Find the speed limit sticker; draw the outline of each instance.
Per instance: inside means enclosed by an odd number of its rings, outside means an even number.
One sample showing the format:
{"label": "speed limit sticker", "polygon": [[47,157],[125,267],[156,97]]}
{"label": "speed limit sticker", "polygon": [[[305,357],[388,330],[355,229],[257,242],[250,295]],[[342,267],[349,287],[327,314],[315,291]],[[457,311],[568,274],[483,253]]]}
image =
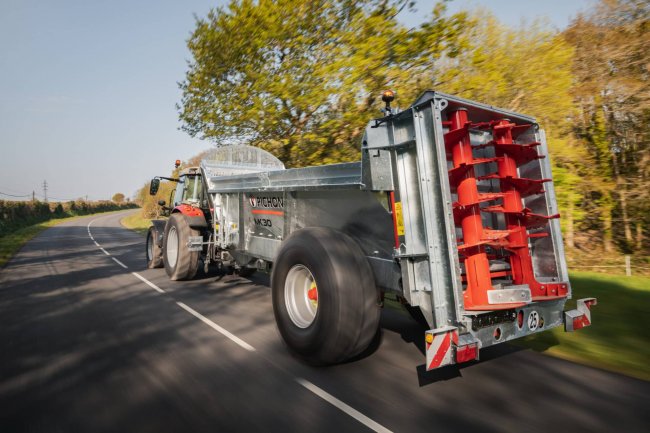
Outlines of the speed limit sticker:
{"label": "speed limit sticker", "polygon": [[530,312],[528,319],[528,328],[532,331],[536,330],[538,328],[539,324],[539,315],[537,311],[534,310]]}

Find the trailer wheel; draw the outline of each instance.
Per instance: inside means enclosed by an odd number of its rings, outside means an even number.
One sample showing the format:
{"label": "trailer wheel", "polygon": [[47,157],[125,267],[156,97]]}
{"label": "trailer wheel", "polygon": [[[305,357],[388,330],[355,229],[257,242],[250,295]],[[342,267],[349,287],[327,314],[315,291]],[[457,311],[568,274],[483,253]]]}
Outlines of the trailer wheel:
{"label": "trailer wheel", "polygon": [[191,228],[183,215],[179,213],[176,213],[171,215],[165,227],[165,233],[163,243],[163,258],[165,269],[171,280],[184,280],[193,278],[198,270],[199,260],[199,251],[189,251],[187,244],[190,236],[199,236],[200,232]]}
{"label": "trailer wheel", "polygon": [[284,243],[280,249],[273,267],[271,279],[273,304],[276,323],[285,342],[293,352],[315,364],[332,364],[352,358],[367,348],[377,332],[380,314],[378,293],[370,266],[358,244],[345,234],[328,228],[306,228],[293,233]]}
{"label": "trailer wheel", "polygon": [[158,245],[157,241],[158,237],[158,233],[157,229],[153,226],[151,226],[148,231],[146,239],[146,250],[147,268],[151,269],[155,268],[159,268],[163,266],[162,248]]}

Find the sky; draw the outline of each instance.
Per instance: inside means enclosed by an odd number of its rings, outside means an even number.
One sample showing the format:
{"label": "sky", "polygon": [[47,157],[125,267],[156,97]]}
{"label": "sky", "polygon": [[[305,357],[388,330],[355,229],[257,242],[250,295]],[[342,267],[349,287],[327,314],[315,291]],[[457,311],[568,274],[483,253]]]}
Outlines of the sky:
{"label": "sky", "polygon": [[[204,17],[210,9],[224,3],[224,0],[0,0],[0,199],[28,199],[34,191],[37,198],[43,199],[43,182],[47,181],[49,201],[85,198],[92,200],[109,199],[118,191],[130,197],[154,175],[169,175],[176,159],[185,160],[210,147],[212,143],[194,138],[181,131],[176,105],[182,97],[177,82],[183,81],[190,55],[185,44],[195,26],[195,16]],[[524,19],[530,21],[538,17],[546,17],[550,26],[562,30],[578,12],[587,9],[596,0],[451,0],[448,9],[453,12],[481,7],[491,10],[504,24],[516,26]],[[416,26],[433,6],[433,0],[418,0],[417,12],[404,14],[401,18],[407,26]]]}

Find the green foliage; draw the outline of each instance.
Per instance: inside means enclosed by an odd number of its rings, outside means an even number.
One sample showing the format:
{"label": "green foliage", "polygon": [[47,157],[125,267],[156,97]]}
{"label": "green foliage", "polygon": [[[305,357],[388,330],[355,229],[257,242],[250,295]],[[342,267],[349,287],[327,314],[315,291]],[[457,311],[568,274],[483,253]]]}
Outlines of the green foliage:
{"label": "green foliage", "polygon": [[558,35],[545,29],[541,24],[533,23],[516,28],[506,27],[487,11],[479,11],[472,17],[474,25],[466,28],[466,39],[470,41],[470,47],[465,54],[440,66],[445,80],[437,87],[449,93],[534,116],[553,135],[560,135],[567,130],[566,118],[573,112],[570,90],[572,81],[571,64],[574,49]]}
{"label": "green foliage", "polygon": [[614,242],[624,251],[647,255],[649,249],[647,216],[650,211],[650,135],[647,126],[650,121],[650,49],[650,8],[645,0],[603,0],[587,15],[578,17],[565,32],[565,37],[576,48],[573,63],[574,83],[573,94],[577,112],[573,120],[575,133],[588,152],[592,179],[590,186],[591,194],[597,196],[599,219],[592,219],[584,228],[588,230],[602,230],[606,233],[604,245],[606,250],[611,250]]}
{"label": "green foliage", "polygon": [[116,203],[123,203],[125,200],[125,195],[122,193],[117,193],[113,195],[111,200],[115,202]]}
{"label": "green foliage", "polygon": [[244,142],[269,150],[291,167],[354,160],[359,159],[359,142],[368,119],[376,116],[376,99],[381,90],[396,85],[408,95],[416,86],[411,83],[443,56],[454,57],[463,49],[460,34],[466,18],[461,13],[445,19],[441,3],[436,6],[431,19],[416,29],[408,29],[397,22],[396,15],[405,2],[359,0],[355,1],[307,0],[232,0],[226,8],[213,9],[206,18],[197,20],[197,27],[188,43],[193,59],[181,88],[183,92],[180,116],[184,129],[192,135],[216,141],[219,145]]}
{"label": "green foliage", "polygon": [[111,201],[102,201],[90,202],[82,201],[62,203],[47,203],[35,201],[20,201],[22,202],[0,200],[0,237],[7,235],[20,228],[29,226],[52,219],[126,209],[135,208],[138,206],[133,203],[127,203],[117,204]]}
{"label": "green foliage", "polygon": [[[159,190],[155,196],[151,196],[149,193],[150,182],[145,183],[141,189],[137,192],[135,201],[142,209],[141,213],[143,218],[152,219],[157,219],[164,215],[161,206],[157,203],[161,200],[165,201],[166,205],[170,205],[173,198],[172,194],[175,189],[177,184],[174,182],[166,181],[162,181]],[[174,172],[177,177],[177,171],[175,170],[171,177],[175,177]]]}

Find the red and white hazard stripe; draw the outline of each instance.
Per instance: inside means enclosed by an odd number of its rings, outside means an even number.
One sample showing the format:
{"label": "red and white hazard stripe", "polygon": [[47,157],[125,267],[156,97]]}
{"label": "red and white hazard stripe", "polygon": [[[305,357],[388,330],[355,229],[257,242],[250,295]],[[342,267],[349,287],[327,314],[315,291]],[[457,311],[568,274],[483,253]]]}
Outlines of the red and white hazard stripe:
{"label": "red and white hazard stripe", "polygon": [[426,352],[427,360],[427,370],[430,370],[454,363],[453,353],[453,345],[458,344],[458,334],[456,328],[452,327],[441,328],[427,332]]}
{"label": "red and white hazard stripe", "polygon": [[597,304],[597,298],[584,298],[577,301],[576,309],[567,311],[565,313],[565,331],[571,332],[591,325],[591,307]]}

